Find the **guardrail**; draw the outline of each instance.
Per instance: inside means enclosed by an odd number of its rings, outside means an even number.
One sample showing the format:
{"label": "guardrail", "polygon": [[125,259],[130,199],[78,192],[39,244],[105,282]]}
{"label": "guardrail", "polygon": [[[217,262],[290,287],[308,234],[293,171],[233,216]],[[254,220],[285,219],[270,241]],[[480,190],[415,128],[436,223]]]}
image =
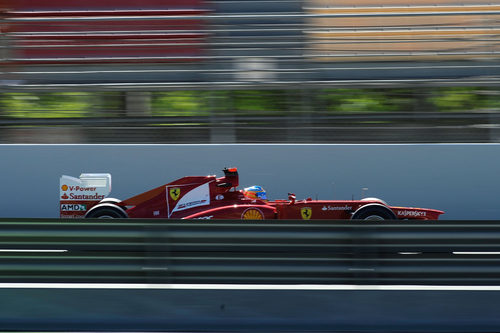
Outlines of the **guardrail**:
{"label": "guardrail", "polygon": [[[118,113],[113,117],[45,118],[0,117],[0,127],[3,131],[0,135],[0,143],[52,142],[131,143],[197,143],[201,142],[224,143],[281,143],[293,142],[298,143],[396,143],[467,142],[498,142],[500,135],[500,113],[490,112],[461,113],[433,112],[333,114],[316,112],[281,115],[245,116],[207,116],[203,115],[189,116],[119,117]],[[229,131],[225,136],[220,135],[223,130]],[[255,131],[259,131],[259,136],[255,137]]]}
{"label": "guardrail", "polygon": [[357,221],[281,221],[277,222],[142,220],[115,220],[104,223],[98,220],[18,220],[0,219],[0,283],[40,282],[77,283],[206,283],[271,284],[329,284],[382,285],[386,284],[425,285],[500,285],[500,223],[496,221],[478,222],[470,221],[392,222],[377,223]]}

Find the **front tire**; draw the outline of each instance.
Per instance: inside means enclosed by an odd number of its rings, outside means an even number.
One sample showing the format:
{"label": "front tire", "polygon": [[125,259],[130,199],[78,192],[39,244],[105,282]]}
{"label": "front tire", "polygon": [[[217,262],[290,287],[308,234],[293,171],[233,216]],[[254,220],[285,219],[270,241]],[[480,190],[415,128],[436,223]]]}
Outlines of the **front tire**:
{"label": "front tire", "polygon": [[97,205],[93,207],[86,213],[85,218],[128,218],[128,215],[123,208],[111,203],[103,203]]}
{"label": "front tire", "polygon": [[355,220],[369,220],[374,221],[389,220],[393,220],[397,219],[395,215],[392,211],[385,207],[380,205],[368,205],[360,208],[353,214],[352,219]]}

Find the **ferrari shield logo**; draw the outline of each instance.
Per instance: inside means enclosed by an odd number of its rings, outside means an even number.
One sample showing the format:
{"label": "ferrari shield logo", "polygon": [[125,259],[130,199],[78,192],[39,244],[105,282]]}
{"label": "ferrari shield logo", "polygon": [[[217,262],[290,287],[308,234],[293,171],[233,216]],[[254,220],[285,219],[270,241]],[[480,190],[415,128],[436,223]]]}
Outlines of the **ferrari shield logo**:
{"label": "ferrari shield logo", "polygon": [[312,214],[312,209],[308,207],[305,207],[301,209],[301,215],[302,219],[309,220],[311,218]]}
{"label": "ferrari shield logo", "polygon": [[181,192],[179,187],[174,187],[176,188],[170,188],[169,190],[169,194],[171,198],[175,201],[178,200]]}

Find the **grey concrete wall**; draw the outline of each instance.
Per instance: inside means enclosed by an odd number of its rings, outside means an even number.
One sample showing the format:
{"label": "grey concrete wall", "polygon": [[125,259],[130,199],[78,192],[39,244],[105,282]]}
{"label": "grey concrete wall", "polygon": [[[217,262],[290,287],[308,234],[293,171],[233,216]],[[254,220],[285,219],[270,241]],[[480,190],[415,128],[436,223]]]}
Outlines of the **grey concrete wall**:
{"label": "grey concrete wall", "polygon": [[0,145],[0,173],[2,190],[0,194],[0,217],[58,217],[59,176],[63,174],[77,177],[83,172],[110,172],[113,178],[113,187],[111,196],[123,199],[187,175],[222,174],[221,169],[226,166],[238,166],[240,174],[241,187],[257,184],[263,186],[271,199],[286,199],[288,191],[296,193],[298,199],[309,197],[323,199],[360,199],[364,187],[368,188],[364,196],[378,197],[394,205],[434,208],[446,211],[442,219],[500,219],[500,145],[496,144],[368,145],[236,145]]}

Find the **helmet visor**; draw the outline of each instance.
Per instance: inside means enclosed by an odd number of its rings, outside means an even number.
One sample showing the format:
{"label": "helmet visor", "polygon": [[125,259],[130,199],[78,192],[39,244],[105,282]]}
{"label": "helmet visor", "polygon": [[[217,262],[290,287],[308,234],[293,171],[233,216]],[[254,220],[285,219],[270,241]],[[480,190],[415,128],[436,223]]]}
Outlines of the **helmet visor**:
{"label": "helmet visor", "polygon": [[257,192],[256,195],[258,199],[263,200],[267,200],[266,192],[262,191],[263,192]]}

